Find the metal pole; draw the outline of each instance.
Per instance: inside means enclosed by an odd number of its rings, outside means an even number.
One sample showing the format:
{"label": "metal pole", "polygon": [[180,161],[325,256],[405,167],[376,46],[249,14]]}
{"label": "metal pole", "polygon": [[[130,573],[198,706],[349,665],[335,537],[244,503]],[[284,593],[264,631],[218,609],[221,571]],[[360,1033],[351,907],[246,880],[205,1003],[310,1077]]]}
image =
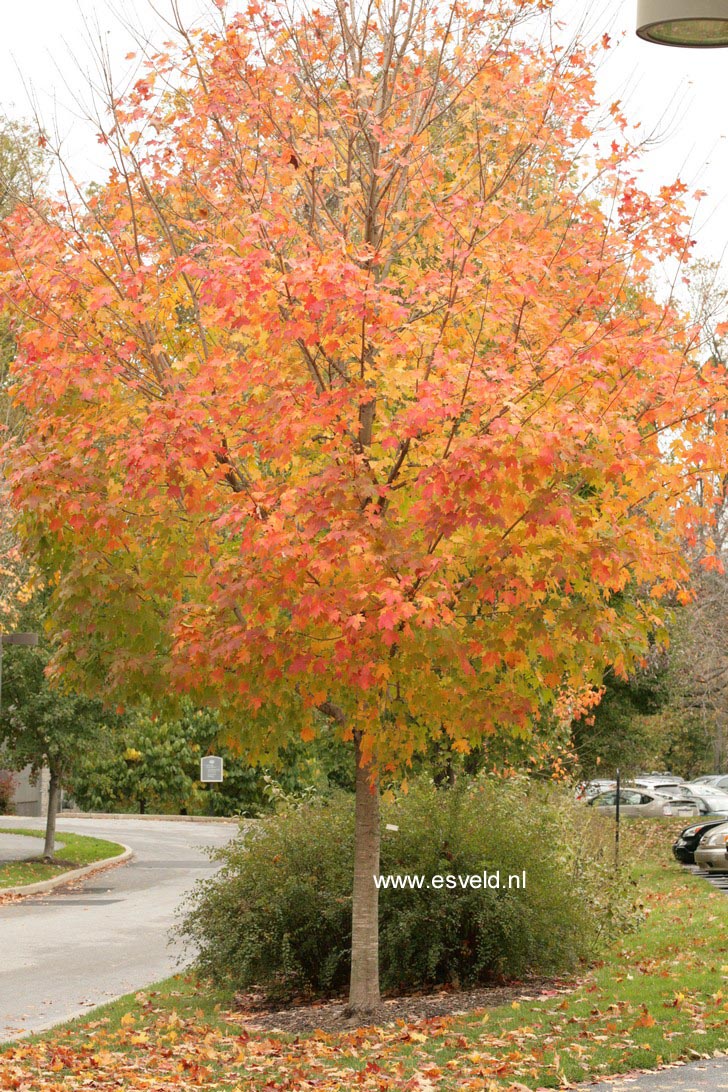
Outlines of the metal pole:
{"label": "metal pole", "polygon": [[615,870],[619,870],[620,835],[620,771],[618,767],[616,771],[616,801],[615,824]]}

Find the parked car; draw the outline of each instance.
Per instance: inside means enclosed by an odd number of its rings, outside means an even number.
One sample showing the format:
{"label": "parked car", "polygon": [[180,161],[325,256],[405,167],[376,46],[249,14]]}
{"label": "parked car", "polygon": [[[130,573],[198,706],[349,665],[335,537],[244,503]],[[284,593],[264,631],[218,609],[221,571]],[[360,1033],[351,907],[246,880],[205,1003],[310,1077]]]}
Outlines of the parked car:
{"label": "parked car", "polygon": [[717,790],[712,783],[694,784],[690,786],[686,785],[681,787],[685,794],[692,796],[702,804],[701,812],[706,815],[711,813],[715,814],[724,813],[728,814],[728,792]]}
{"label": "parked car", "polygon": [[669,774],[664,775],[641,775],[633,779],[633,784],[649,791],[655,791],[671,793],[676,790],[681,790],[685,783],[683,779]]}
{"label": "parked car", "polygon": [[653,771],[649,773],[644,772],[635,776],[634,781],[641,781],[677,783],[681,783],[685,780],[678,775],[674,774],[670,771]]}
{"label": "parked car", "polygon": [[697,778],[685,783],[685,787],[692,789],[700,796],[706,791],[713,792],[719,792],[728,794],[728,776],[724,775],[711,775],[706,777]]}
{"label": "parked car", "polygon": [[695,851],[704,835],[714,828],[728,821],[728,814],[707,816],[699,822],[693,824],[683,830],[673,844],[672,848],[673,854],[680,863],[687,864],[695,864]]}
{"label": "parked car", "polygon": [[[638,817],[657,817],[674,815],[697,816],[701,814],[701,805],[695,797],[675,795],[648,790],[635,784],[620,788],[620,815],[627,818]],[[599,795],[587,801],[587,806],[591,806],[603,814],[616,815],[617,793],[615,789]]]}
{"label": "parked car", "polygon": [[577,801],[587,801],[600,794],[612,788],[616,788],[616,781],[612,779],[597,779],[589,781],[582,781],[576,786],[575,795]]}
{"label": "parked car", "polygon": [[695,863],[700,867],[715,872],[728,872],[728,821],[714,827],[703,835],[694,853]]}

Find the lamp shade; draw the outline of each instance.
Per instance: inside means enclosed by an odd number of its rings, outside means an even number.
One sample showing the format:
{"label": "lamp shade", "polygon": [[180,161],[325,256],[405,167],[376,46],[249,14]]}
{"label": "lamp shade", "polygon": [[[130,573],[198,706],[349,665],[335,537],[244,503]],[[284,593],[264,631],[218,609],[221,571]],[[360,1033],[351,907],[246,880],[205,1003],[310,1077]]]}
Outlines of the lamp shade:
{"label": "lamp shade", "polygon": [[715,48],[728,46],[728,0],[638,0],[637,17],[637,33],[640,38],[657,44],[698,48]]}

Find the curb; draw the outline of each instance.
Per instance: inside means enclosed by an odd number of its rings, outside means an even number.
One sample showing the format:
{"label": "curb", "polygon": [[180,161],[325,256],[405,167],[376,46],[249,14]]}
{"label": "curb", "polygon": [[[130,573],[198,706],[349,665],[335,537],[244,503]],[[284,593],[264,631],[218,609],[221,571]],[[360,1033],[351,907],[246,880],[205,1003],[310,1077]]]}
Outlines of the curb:
{"label": "curb", "polygon": [[195,816],[164,814],[114,813],[96,813],[64,810],[59,812],[56,818],[60,821],[67,819],[126,820],[133,820],[157,822],[165,821],[176,822],[184,822],[210,824],[219,823],[240,823],[240,817],[225,817]]}
{"label": "curb", "polygon": [[120,865],[133,858],[133,850],[129,847],[123,844],[123,852],[117,856],[100,860],[85,866],[65,872],[51,879],[31,884],[5,888],[0,888],[0,897],[7,895],[27,895],[47,892],[72,881],[82,878],[110,865]]}

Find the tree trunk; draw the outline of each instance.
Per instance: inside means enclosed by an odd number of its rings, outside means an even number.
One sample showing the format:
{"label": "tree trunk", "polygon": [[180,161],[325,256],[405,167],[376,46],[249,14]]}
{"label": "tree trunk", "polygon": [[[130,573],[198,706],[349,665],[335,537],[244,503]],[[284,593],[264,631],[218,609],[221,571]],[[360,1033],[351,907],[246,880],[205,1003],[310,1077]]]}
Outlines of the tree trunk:
{"label": "tree trunk", "polygon": [[44,851],[43,855],[46,860],[51,860],[54,856],[54,851],[56,828],[56,818],[60,801],[61,777],[57,769],[51,768],[50,777]]}
{"label": "tree trunk", "polygon": [[378,780],[371,781],[369,766],[363,767],[361,761],[360,733],[355,733],[356,779],[354,874],[352,918],[352,951],[350,988],[348,1014],[361,1017],[373,1012],[380,1005],[378,926],[378,890],[373,877],[379,874],[380,856],[379,799]]}

